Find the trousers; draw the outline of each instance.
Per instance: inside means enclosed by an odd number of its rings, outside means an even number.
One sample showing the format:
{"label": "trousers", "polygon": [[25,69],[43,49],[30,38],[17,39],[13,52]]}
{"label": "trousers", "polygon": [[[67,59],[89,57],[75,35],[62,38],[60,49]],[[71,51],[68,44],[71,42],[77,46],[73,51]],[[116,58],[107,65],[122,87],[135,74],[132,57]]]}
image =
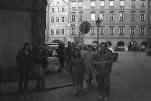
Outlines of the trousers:
{"label": "trousers", "polygon": [[108,75],[102,76],[101,74],[99,75],[100,74],[96,75],[96,81],[98,86],[97,87],[98,92],[100,96],[110,96],[110,75]]}

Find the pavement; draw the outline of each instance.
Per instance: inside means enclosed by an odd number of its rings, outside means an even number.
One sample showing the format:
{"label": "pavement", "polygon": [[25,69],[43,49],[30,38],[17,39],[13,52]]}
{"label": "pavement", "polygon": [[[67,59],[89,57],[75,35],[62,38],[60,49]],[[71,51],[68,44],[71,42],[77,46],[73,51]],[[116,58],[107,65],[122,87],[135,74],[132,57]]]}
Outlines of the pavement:
{"label": "pavement", "polygon": [[[52,73],[46,75],[45,78],[45,89],[41,90],[43,91],[46,91],[56,89],[62,88],[68,86],[72,86],[72,82],[70,77],[69,74],[65,73],[66,72],[62,72],[60,73],[54,73],[50,74]],[[15,81],[1,82],[0,84],[2,95],[18,94],[19,93],[18,90],[18,83],[15,79]],[[35,88],[36,84],[36,80],[30,80],[28,84],[28,90],[29,92],[33,92],[37,91]]]}
{"label": "pavement", "polygon": [[[110,101],[151,101],[151,79],[150,81],[151,73],[151,57],[142,52],[120,52],[118,61],[113,65],[111,79],[111,96]],[[59,87],[60,85],[60,88],[54,89],[48,89],[44,91],[38,92],[29,92],[21,94],[17,93],[15,94],[13,93],[8,95],[2,96],[0,96],[1,101],[49,101],[97,101],[97,93],[95,89],[91,89],[88,94],[85,95],[80,97],[77,97],[73,95],[73,89],[71,84],[71,80],[66,76],[62,76],[65,74],[61,74],[59,75],[55,75],[57,76],[47,78],[47,82],[46,87],[50,88],[54,87],[51,85],[55,85],[55,87],[57,83]]]}

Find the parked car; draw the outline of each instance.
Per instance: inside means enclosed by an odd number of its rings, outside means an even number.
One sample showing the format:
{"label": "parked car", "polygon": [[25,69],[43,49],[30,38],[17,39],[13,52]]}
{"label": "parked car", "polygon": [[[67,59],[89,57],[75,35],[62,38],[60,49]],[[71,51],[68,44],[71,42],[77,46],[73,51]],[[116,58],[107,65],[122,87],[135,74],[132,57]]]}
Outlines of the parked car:
{"label": "parked car", "polygon": [[125,51],[126,50],[125,46],[117,46],[116,48],[115,46],[115,51]]}
{"label": "parked car", "polygon": [[57,56],[58,56],[57,51],[57,50],[59,46],[59,44],[57,43],[51,43],[47,45],[49,46],[48,47],[49,55],[47,59],[48,59],[48,66],[46,70],[46,71],[53,72],[58,72],[58,71],[60,67],[60,65],[59,60]]}
{"label": "parked car", "polygon": [[123,41],[119,41],[116,46],[115,49],[115,51],[125,51],[126,50],[125,43]]}
{"label": "parked car", "polygon": [[57,57],[57,55],[58,55],[56,50],[58,49],[59,45],[58,43],[52,43],[48,44],[49,57]]}
{"label": "parked car", "polygon": [[151,48],[150,48],[146,50],[146,54],[149,56],[151,56]]}
{"label": "parked car", "polygon": [[130,41],[128,47],[128,51],[139,51],[139,47],[136,41]]}
{"label": "parked car", "polygon": [[60,65],[58,57],[48,57],[48,66],[46,70],[50,72],[58,72],[60,67]]}
{"label": "parked car", "polygon": [[147,41],[143,41],[142,43],[141,41],[140,48],[139,46],[140,51],[146,51],[148,45]]}

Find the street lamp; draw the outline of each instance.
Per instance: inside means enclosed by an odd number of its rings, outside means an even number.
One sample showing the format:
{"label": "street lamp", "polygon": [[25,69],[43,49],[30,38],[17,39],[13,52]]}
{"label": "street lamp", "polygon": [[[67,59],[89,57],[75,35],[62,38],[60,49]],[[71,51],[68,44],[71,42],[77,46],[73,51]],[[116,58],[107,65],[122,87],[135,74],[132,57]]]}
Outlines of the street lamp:
{"label": "street lamp", "polygon": [[99,16],[97,20],[96,20],[97,32],[97,54],[99,51],[99,30],[100,24],[102,21],[102,19],[100,20]]}

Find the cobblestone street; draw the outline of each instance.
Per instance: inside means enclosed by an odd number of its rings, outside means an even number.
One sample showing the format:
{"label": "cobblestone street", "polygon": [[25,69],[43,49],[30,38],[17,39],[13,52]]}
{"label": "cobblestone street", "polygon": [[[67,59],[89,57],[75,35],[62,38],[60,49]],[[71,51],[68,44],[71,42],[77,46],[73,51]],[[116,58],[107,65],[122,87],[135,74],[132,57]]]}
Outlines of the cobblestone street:
{"label": "cobblestone street", "polygon": [[[146,55],[145,53],[137,52],[136,53],[130,52],[121,52],[118,60],[113,66],[111,78],[111,100],[109,101],[151,101],[151,83],[150,79],[151,73],[151,66],[150,68],[151,62],[151,57],[147,56]],[[68,86],[66,87],[60,88],[58,89],[45,91],[41,92],[37,92],[21,94],[14,94],[0,97],[2,100],[0,101],[96,101],[97,99],[97,94],[95,90],[91,90],[87,95],[79,97],[76,97],[73,95],[72,86]],[[48,86],[51,84],[45,84]]]}

